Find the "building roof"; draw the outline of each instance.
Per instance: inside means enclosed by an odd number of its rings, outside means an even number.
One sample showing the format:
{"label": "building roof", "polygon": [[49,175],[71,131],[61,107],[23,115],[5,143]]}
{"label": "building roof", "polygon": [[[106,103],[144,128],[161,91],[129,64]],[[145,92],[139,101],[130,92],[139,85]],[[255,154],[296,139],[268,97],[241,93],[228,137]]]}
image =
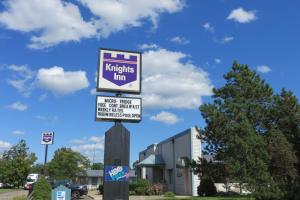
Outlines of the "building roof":
{"label": "building roof", "polygon": [[145,159],[137,164],[136,166],[160,166],[165,165],[165,163],[161,155],[156,155],[152,154]]}

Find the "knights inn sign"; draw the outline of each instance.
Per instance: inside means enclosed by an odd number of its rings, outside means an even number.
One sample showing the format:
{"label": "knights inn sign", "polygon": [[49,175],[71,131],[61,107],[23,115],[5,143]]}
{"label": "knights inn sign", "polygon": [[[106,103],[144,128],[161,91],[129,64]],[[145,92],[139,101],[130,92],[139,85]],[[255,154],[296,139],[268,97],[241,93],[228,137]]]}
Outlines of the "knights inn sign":
{"label": "knights inn sign", "polygon": [[99,92],[101,91],[120,92],[136,94],[141,94],[141,52],[125,51],[119,50],[105,49],[101,48],[99,54],[99,66],[98,70],[97,91]]}

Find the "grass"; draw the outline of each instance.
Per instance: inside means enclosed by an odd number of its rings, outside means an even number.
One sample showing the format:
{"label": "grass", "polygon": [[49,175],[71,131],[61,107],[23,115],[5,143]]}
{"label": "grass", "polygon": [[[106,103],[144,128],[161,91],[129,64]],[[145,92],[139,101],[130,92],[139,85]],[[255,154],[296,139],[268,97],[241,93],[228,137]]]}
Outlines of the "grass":
{"label": "grass", "polygon": [[165,198],[162,200],[254,200],[254,198],[246,197],[200,197],[196,198]]}
{"label": "grass", "polygon": [[10,192],[16,190],[14,189],[0,189],[0,194]]}

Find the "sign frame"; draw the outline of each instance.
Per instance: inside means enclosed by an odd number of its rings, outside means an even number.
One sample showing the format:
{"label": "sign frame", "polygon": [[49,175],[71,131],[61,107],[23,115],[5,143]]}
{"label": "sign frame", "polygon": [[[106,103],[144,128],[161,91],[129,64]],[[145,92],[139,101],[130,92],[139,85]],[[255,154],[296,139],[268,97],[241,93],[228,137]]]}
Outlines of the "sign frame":
{"label": "sign frame", "polygon": [[[44,145],[52,145],[54,142],[54,134],[55,136],[54,131],[49,131],[47,132],[42,132],[41,144]],[[44,134],[48,134],[51,133],[52,134],[51,141],[47,142],[46,142],[43,140]]]}
{"label": "sign frame", "polygon": [[[142,90],[142,52],[126,50],[115,49],[107,48],[99,48],[98,53],[98,59],[97,80],[96,91],[99,92],[112,92],[121,93],[136,94],[140,94]],[[101,52],[102,50],[106,51],[111,51],[123,53],[131,53],[138,54],[139,58],[139,73],[137,73],[137,79],[139,87],[138,91],[122,89],[119,88],[117,88],[121,86],[116,86],[113,88],[109,88],[99,87],[100,82],[100,78],[103,79],[105,78],[101,77],[100,76],[100,71],[102,68],[100,70],[101,58]]]}
{"label": "sign frame", "polygon": [[[140,97],[134,97],[112,96],[100,95],[96,95],[96,99],[95,114],[95,121],[106,122],[121,122],[119,121],[123,122],[138,123],[142,120],[142,98]],[[119,98],[130,99],[139,99],[140,101],[140,109],[139,107],[140,113],[140,120],[124,119],[119,119],[113,118],[105,119],[97,118],[97,101],[98,97],[105,97],[114,98],[121,99]]]}

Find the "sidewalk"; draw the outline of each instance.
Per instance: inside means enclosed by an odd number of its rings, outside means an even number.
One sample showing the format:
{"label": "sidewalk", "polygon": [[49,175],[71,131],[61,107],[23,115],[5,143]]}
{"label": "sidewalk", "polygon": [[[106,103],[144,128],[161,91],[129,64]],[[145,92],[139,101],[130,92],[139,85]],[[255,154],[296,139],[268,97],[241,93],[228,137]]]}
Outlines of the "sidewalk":
{"label": "sidewalk", "polygon": [[[163,196],[130,196],[130,198],[128,199],[133,200],[155,200],[164,199]],[[92,197],[96,200],[102,200],[102,195],[100,195],[99,196],[98,191],[89,191],[89,194],[88,195]],[[190,197],[180,196],[180,198],[188,198]]]}

